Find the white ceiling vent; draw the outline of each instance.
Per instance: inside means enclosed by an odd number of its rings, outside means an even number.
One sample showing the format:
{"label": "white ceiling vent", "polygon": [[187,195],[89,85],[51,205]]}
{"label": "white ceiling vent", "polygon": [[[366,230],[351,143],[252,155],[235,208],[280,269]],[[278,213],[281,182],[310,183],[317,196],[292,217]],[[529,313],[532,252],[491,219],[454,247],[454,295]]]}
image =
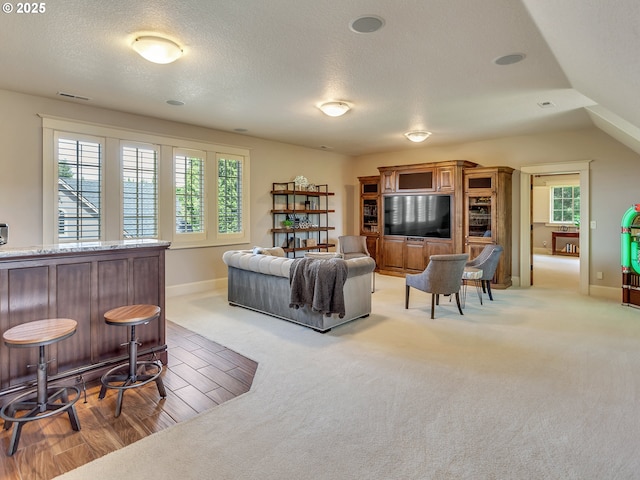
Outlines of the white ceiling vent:
{"label": "white ceiling vent", "polygon": [[544,101],[542,102],[538,102],[538,106],[541,108],[553,108],[557,106],[551,101]]}

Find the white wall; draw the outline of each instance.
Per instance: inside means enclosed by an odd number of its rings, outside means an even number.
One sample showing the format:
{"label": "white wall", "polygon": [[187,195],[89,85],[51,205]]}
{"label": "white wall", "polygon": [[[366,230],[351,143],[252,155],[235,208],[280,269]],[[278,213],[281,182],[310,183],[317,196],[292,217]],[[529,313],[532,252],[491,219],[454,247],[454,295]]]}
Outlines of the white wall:
{"label": "white wall", "polygon": [[[118,112],[77,103],[26,95],[0,90],[0,101],[3,113],[0,120],[0,221],[10,224],[10,242],[1,249],[42,244],[42,134],[40,113],[155,133],[247,148],[251,150],[251,221],[251,243],[241,248],[256,245],[270,246],[273,242],[269,230],[272,226],[270,211],[272,182],[288,181],[299,175],[304,175],[314,184],[328,184],[335,194],[330,201],[330,207],[336,210],[331,220],[336,229],[329,237],[335,239],[352,226],[353,214],[345,215],[345,210],[354,206],[354,188],[351,182],[350,157],[329,152],[305,148],[163,120]],[[173,250],[167,253],[167,286],[190,284],[205,284],[227,276],[226,267],[221,260],[222,252],[236,246]]]}
{"label": "white wall", "polygon": [[[378,173],[377,166],[398,165],[460,159],[472,161],[484,166],[508,166],[516,169],[513,178],[513,276],[520,276],[519,265],[520,223],[520,168],[524,166],[585,160],[591,160],[591,193],[590,198],[591,220],[596,222],[597,228],[591,231],[591,240],[589,285],[616,287],[621,286],[620,261],[620,219],[632,203],[640,203],[640,190],[636,184],[640,176],[640,156],[595,127],[587,129],[545,134],[500,138],[454,145],[434,146],[425,145],[398,152],[389,152],[360,156],[354,160],[354,176],[373,175]],[[602,280],[596,279],[594,274],[599,271],[604,273]]]}

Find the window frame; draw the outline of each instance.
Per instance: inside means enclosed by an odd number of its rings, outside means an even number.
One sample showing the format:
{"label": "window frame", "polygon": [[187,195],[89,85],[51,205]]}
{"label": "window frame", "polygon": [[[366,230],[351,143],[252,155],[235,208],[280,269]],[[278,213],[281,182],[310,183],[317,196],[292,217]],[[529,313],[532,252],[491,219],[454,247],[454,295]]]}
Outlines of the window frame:
{"label": "window frame", "polygon": [[[572,190],[572,195],[571,199],[573,204],[575,204],[576,196],[575,195],[575,188],[580,189],[580,185],[565,184],[549,185],[549,224],[554,225],[565,225],[570,226],[575,224],[576,211],[572,216],[572,220],[568,221],[564,220],[562,221],[558,221],[554,220],[554,207],[555,191],[556,189],[571,188]],[[577,215],[579,219],[580,213],[580,209],[578,208]],[[581,198],[579,196],[576,198]]]}
{"label": "window frame", "polygon": [[[57,133],[104,138],[103,177],[103,228],[101,234],[101,241],[123,241],[122,160],[122,145],[127,143],[152,145],[158,148],[159,152],[157,169],[158,181],[158,239],[171,242],[171,249],[247,244],[250,240],[250,205],[249,201],[250,183],[250,150],[246,148],[210,143],[197,140],[68,119],[40,114],[42,119],[43,157],[43,244],[58,243],[57,163],[55,155]],[[208,212],[206,234],[196,237],[175,233],[175,216],[174,153],[176,149],[197,150],[206,152],[205,165],[208,172],[206,179],[206,205]],[[237,234],[217,234],[217,171],[214,167],[218,155],[242,159],[243,164],[242,193],[242,219],[243,231]]]}

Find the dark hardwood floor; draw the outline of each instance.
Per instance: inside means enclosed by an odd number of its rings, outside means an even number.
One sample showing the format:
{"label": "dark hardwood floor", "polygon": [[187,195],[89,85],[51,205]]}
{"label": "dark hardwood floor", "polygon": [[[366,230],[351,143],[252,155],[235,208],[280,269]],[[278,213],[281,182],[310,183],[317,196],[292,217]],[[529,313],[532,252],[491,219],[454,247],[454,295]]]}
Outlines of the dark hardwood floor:
{"label": "dark hardwood floor", "polygon": [[162,375],[167,392],[167,399],[160,399],[154,382],[125,392],[121,416],[114,418],[117,391],[109,390],[104,400],[97,399],[100,388],[99,380],[87,385],[87,404],[82,398],[75,404],[82,429],[78,432],[71,430],[67,414],[27,423],[23,428],[18,450],[12,457],[6,456],[11,430],[0,430],[0,480],[47,480],[130,444],[244,393],[250,389],[257,366],[256,362],[167,320],[167,339],[169,362]]}

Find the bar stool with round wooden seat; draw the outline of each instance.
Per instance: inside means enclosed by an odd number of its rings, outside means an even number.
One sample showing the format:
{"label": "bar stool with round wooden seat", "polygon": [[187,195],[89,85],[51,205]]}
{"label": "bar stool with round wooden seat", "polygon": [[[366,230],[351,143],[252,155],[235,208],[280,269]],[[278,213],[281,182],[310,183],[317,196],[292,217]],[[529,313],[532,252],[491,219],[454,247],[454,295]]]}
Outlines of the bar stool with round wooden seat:
{"label": "bar stool with round wooden seat", "polygon": [[[4,420],[4,429],[8,429],[16,422],[12,435],[7,455],[13,455],[17,449],[22,428],[26,422],[49,417],[67,411],[72,429],[76,431],[80,431],[80,423],[74,406],[80,396],[80,388],[76,386],[48,386],[47,369],[47,362],[45,358],[45,346],[61,341],[71,336],[76,332],[77,324],[75,320],[63,318],[56,318],[29,322],[12,327],[3,334],[4,343],[11,348],[18,348],[39,347],[39,357],[37,367],[36,388],[29,391],[17,397],[1,408],[0,415]],[[76,393],[73,398],[69,400],[69,389]],[[19,417],[18,412],[27,412]]]}
{"label": "bar stool with round wooden seat", "polygon": [[102,376],[101,380],[102,384],[99,399],[104,399],[107,389],[118,389],[115,417],[119,416],[121,412],[123,396],[125,390],[142,386],[154,380],[161,398],[166,398],[166,392],[161,376],[163,366],[159,360],[151,361],[137,361],[137,348],[140,344],[136,338],[136,326],[150,323],[150,322],[160,317],[161,308],[155,305],[131,305],[115,308],[104,313],[105,322],[110,325],[125,326],[130,327],[130,339],[128,345],[129,363],[119,365],[111,369]]}

